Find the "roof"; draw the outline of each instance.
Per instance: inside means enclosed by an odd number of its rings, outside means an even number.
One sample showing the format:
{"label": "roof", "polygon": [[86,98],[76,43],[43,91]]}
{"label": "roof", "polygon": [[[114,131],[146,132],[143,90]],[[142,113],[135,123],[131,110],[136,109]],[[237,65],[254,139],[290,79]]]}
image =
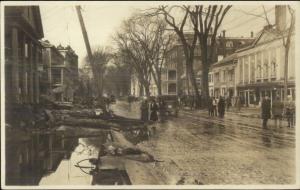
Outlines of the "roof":
{"label": "roof", "polygon": [[63,57],[63,55],[59,52],[57,48],[47,40],[40,40],[41,45],[45,48],[50,48],[54,51],[60,56]]}
{"label": "roof", "polygon": [[234,53],[232,54],[228,56],[227,56],[221,60],[217,62],[212,65],[213,67],[221,65],[232,61],[236,59],[237,57],[237,53]]}
{"label": "roof", "polygon": [[[239,52],[246,51],[246,50],[254,48],[260,41],[264,35],[264,34],[268,34],[269,39],[265,41],[265,43],[269,43],[276,40],[280,39],[283,36],[281,36],[276,28],[273,28],[275,27],[271,25],[269,26],[265,26],[259,33],[257,37],[252,44],[243,48],[236,50],[236,52]],[[284,31],[284,35],[287,35],[287,31],[288,31],[289,30]]]}

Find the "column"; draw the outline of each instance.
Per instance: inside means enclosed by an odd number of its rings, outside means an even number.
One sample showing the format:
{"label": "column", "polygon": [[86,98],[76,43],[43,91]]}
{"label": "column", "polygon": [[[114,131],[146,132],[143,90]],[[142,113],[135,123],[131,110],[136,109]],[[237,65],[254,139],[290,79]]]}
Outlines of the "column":
{"label": "column", "polygon": [[254,83],[256,83],[257,71],[257,53],[254,53]]}
{"label": "column", "polygon": [[27,98],[28,93],[27,88],[27,62],[25,53],[25,49],[26,37],[24,33],[23,33],[21,42],[22,50],[22,82],[23,80],[22,85],[23,83],[22,88],[22,90],[23,102],[26,103],[28,102],[28,96]]}
{"label": "column", "polygon": [[242,75],[242,81],[244,85],[245,77],[245,73],[244,75],[245,71],[244,62],[244,58],[245,57],[241,58],[242,64],[241,65],[242,69],[242,73],[243,77]]}
{"label": "column", "polygon": [[35,67],[34,72],[35,70],[35,75],[33,76],[35,76],[34,80],[35,84],[35,103],[37,103],[38,105],[39,101],[39,87],[40,89],[39,80],[39,74],[38,67],[40,63],[39,62],[39,48],[40,47],[36,46],[35,51]]}
{"label": "column", "polygon": [[64,72],[62,67],[61,70],[61,86],[62,90],[61,97],[61,101],[64,101],[64,94],[65,96],[64,92],[65,94],[64,85]]}
{"label": "column", "polygon": [[28,56],[29,60],[28,58],[29,64],[28,62],[29,72],[29,77],[28,75],[29,80],[28,83],[29,81],[28,88],[29,86],[28,94],[28,98],[29,96],[28,101],[29,103],[33,103],[34,102],[33,99],[33,50],[32,43],[30,40],[28,43]]}
{"label": "column", "polygon": [[[272,71],[271,66],[272,68],[271,63],[271,52],[273,50],[268,50],[267,52],[268,60],[268,81],[271,81],[271,69]],[[273,49],[274,52],[276,50],[274,49]]]}
{"label": "column", "polygon": [[14,27],[12,29],[12,74],[11,72],[12,79],[11,94],[9,93],[12,97],[12,102],[15,103],[19,103],[20,99],[19,90],[19,67],[18,63],[19,59],[18,50],[18,29]]}
{"label": "column", "polygon": [[248,84],[250,84],[251,78],[251,64],[250,59],[251,55],[248,55]]}

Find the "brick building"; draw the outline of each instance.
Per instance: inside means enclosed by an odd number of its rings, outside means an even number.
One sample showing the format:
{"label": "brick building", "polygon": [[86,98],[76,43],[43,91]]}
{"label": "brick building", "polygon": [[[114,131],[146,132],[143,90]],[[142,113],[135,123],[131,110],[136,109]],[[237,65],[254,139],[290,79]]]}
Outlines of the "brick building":
{"label": "brick building", "polygon": [[[165,76],[166,80],[163,81],[163,94],[174,94],[178,95],[183,94],[193,94],[193,89],[191,83],[187,79],[186,67],[184,54],[182,45],[179,40],[176,45],[175,45],[168,51],[166,59],[166,69]],[[253,35],[252,31],[250,37],[225,37],[225,31],[223,31],[223,35],[218,36],[216,40],[216,48],[215,53],[213,57],[214,62],[216,62],[230,55],[234,52],[239,48],[244,47],[248,45],[254,41]],[[202,75],[201,50],[199,45],[197,44],[195,48],[194,57],[194,71],[196,79],[197,85],[201,94],[201,79]],[[213,95],[214,84],[213,79],[214,77],[212,71],[209,74],[209,87]],[[187,38],[192,34],[186,33]],[[208,39],[208,45],[210,43]]]}
{"label": "brick building", "polygon": [[59,52],[60,52],[64,59],[63,64],[59,65],[52,66],[52,72],[53,80],[56,81],[54,85],[55,85],[56,89],[53,89],[54,93],[59,92],[55,97],[57,101],[61,101],[72,102],[74,99],[74,94],[77,88],[78,82],[79,80],[78,75],[79,77],[78,70],[78,56],[70,46],[64,47],[60,45],[57,48]]}
{"label": "brick building", "polygon": [[64,58],[63,56],[54,45],[50,44],[50,42],[46,40],[47,41],[40,41],[43,46],[43,60],[44,66],[41,84],[41,94],[42,94],[46,95],[54,100],[58,101],[62,101],[62,87],[60,88],[62,76],[61,68],[63,67],[64,62]]}

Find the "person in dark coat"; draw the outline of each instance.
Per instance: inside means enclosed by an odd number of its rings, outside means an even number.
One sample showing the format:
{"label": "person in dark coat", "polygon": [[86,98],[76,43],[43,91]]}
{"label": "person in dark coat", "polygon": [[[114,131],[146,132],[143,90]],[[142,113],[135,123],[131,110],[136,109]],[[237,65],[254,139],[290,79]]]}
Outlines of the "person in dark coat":
{"label": "person in dark coat", "polygon": [[223,97],[221,96],[218,103],[218,109],[219,117],[223,118],[225,113],[225,101]]}
{"label": "person in dark coat", "polygon": [[149,109],[148,105],[148,101],[146,100],[144,100],[141,105],[141,109],[140,107],[141,111],[141,120],[144,121],[148,121],[148,117],[149,113],[148,109]]}
{"label": "person in dark coat", "polygon": [[281,103],[280,99],[278,95],[274,101],[273,100],[272,107],[272,115],[274,119],[275,124],[276,128],[278,124],[278,119],[279,121],[279,127],[281,127],[282,117],[284,106],[282,102]]}
{"label": "person in dark coat", "polygon": [[160,120],[162,123],[165,119],[166,113],[166,106],[165,101],[161,98],[159,101],[159,106],[160,116]]}
{"label": "person in dark coat", "polygon": [[269,118],[270,120],[271,114],[271,105],[270,100],[268,96],[265,96],[265,97],[262,101],[261,109],[262,113],[261,111],[261,116],[263,120],[263,128],[266,128],[267,126],[267,122]]}
{"label": "person in dark coat", "polygon": [[157,121],[158,120],[158,116],[157,112],[158,110],[158,106],[155,100],[153,100],[151,104],[150,110],[151,108],[150,120],[153,121]]}
{"label": "person in dark coat", "polygon": [[226,112],[227,110],[228,112],[231,105],[231,98],[229,95],[226,99]]}
{"label": "person in dark coat", "polygon": [[209,96],[208,107],[209,116],[213,116],[213,99],[214,98],[210,97]]}

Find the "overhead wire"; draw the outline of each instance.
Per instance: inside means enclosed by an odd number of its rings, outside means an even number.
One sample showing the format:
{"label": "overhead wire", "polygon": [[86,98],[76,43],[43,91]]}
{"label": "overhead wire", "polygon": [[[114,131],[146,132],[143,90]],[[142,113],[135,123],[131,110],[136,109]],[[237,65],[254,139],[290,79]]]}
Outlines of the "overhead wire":
{"label": "overhead wire", "polygon": [[[239,23],[235,25],[234,26],[227,29],[225,30],[228,31],[229,31],[233,29],[239,28],[244,25],[246,24],[250,24],[248,23],[258,19],[259,18],[261,17],[255,17],[254,15],[254,18],[249,19],[245,21]],[[274,10],[276,8],[274,7],[265,12],[268,13]],[[257,16],[261,16],[265,13],[262,13]]]}

